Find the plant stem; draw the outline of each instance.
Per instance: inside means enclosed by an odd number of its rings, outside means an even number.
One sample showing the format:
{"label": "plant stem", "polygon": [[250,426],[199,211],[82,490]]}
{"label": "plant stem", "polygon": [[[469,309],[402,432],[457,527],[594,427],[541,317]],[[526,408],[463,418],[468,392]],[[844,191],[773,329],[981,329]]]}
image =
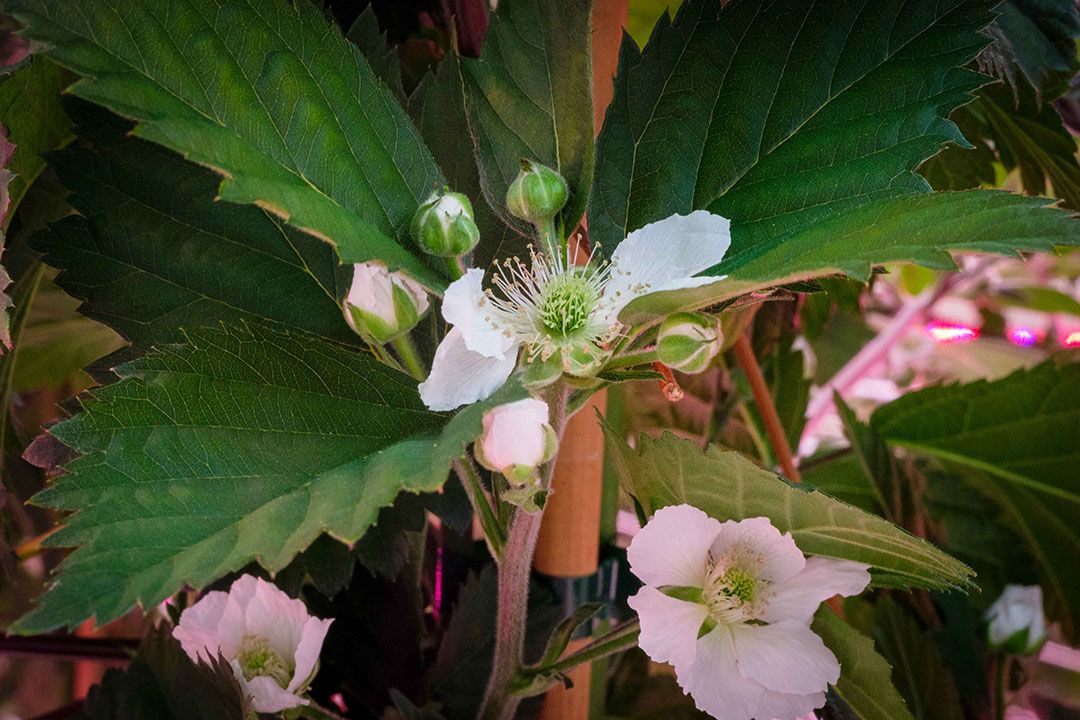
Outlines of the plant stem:
{"label": "plant stem", "polygon": [[414,344],[411,339],[407,334],[403,334],[392,340],[391,343],[408,372],[417,380],[423,380],[426,376],[426,371],[420,359]]}
{"label": "plant stem", "polygon": [[554,216],[537,224],[536,226],[544,248],[553,259],[566,252],[566,242],[560,238],[555,226]]}
{"label": "plant stem", "polygon": [[498,568],[498,606],[496,620],[496,640],[491,674],[478,717],[482,720],[512,720],[519,700],[509,694],[508,690],[522,664],[528,594],[532,560],[542,520],[542,512],[529,512],[519,507],[513,517],[504,554]]}
{"label": "plant stem", "polygon": [[[511,521],[505,548],[498,562],[498,587],[495,644],[491,674],[477,716],[479,720],[512,720],[521,699],[512,694],[513,684],[523,664],[523,649],[531,569],[541,525],[542,511],[532,512],[517,507]],[[557,383],[549,389],[550,424],[560,442],[566,426],[569,389],[561,383]],[[543,485],[545,491],[550,489],[556,462],[554,457],[544,468]]]}
{"label": "plant stem", "polygon": [[746,375],[759,412],[765,425],[765,429],[779,464],[786,477],[793,482],[801,482],[801,476],[794,462],[792,451],[763,374],[752,349],[748,335],[745,331],[734,343],[733,350],[738,363]]}
{"label": "plant stem", "polygon": [[484,490],[478,473],[471,460],[465,458],[454,460],[453,465],[461,481],[472,506],[477,513],[490,551],[493,557],[497,562],[501,560],[506,542],[505,532],[495,514]]}
{"label": "plant stem", "polygon": [[995,689],[995,716],[996,720],[1004,720],[1006,708],[1006,694],[1007,674],[1010,656],[1003,652],[999,652],[996,656]]}
{"label": "plant stem", "polygon": [[530,667],[523,671],[524,677],[533,674],[556,672],[566,672],[581,664],[589,663],[620,651],[628,649],[636,645],[640,630],[640,621],[635,618],[617,626],[605,634],[598,637],[588,644],[548,665]]}
{"label": "plant stem", "polygon": [[640,350],[628,353],[611,358],[605,366],[604,370],[616,369],[651,363],[657,360],[657,350],[655,346],[649,346]]}
{"label": "plant stem", "polygon": [[445,258],[446,264],[451,276],[451,280],[456,280],[462,277],[464,273],[461,257],[450,257],[449,258]]}

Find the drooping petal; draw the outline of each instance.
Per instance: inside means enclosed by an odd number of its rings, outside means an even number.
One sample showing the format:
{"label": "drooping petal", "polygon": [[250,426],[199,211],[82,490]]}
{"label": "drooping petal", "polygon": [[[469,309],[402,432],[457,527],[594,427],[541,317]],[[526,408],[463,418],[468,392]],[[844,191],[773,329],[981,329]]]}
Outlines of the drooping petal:
{"label": "drooping petal", "polygon": [[656,587],[669,585],[703,588],[708,572],[707,561],[709,549],[722,524],[696,507],[683,504],[659,509],[632,540],[627,553],[632,572],[647,585]]}
{"label": "drooping petal", "polygon": [[769,690],[794,695],[806,695],[825,691],[829,684],[833,684],[839,679],[840,669],[838,661],[817,635],[806,625],[793,620],[787,620],[768,625],[731,625],[737,664],[742,677],[759,683]]}
{"label": "drooping petal", "polygon": [[183,612],[179,622],[173,630],[173,635],[180,643],[186,654],[194,661],[208,662],[218,655],[220,647],[219,625],[223,616],[228,598],[227,592],[213,591],[206,594]]}
{"label": "drooping petal", "polygon": [[729,557],[744,570],[752,571],[757,579],[772,583],[785,581],[797,575],[804,568],[806,560],[789,533],[781,534],[767,517],[756,517],[723,523],[711,547],[712,555],[717,558]]}
{"label": "drooping petal", "polygon": [[259,676],[243,683],[252,699],[252,708],[259,713],[278,713],[302,705],[308,705],[307,701],[280,687],[272,678],[265,676]]}
{"label": "drooping petal", "polygon": [[431,372],[426,380],[419,385],[420,397],[429,409],[437,411],[451,410],[489,397],[504,384],[516,365],[516,351],[507,353],[505,358],[490,358],[471,351],[466,347],[461,329],[454,327],[441,342],[436,351]]}
{"label": "drooping petal", "polygon": [[314,617],[309,617],[304,625],[301,638],[296,648],[295,655],[295,668],[293,676],[287,688],[289,692],[296,692],[308,680],[315,668],[326,635],[333,620]]}
{"label": "drooping petal", "polygon": [[684,670],[677,670],[676,675],[679,685],[690,694],[698,709],[715,717],[727,720],[763,720],[774,716],[759,714],[760,702],[765,689],[757,682],[743,678],[737,669],[734,645],[728,627],[722,624],[697,640],[696,655],[692,664]]}
{"label": "drooping petal", "polygon": [[781,693],[765,689],[758,701],[759,713],[757,717],[778,720],[818,720],[813,710],[823,707],[826,703],[826,696],[825,691],[803,695]]}
{"label": "drooping petal", "polygon": [[808,625],[822,602],[836,595],[850,596],[860,594],[870,582],[870,576],[867,565],[852,561],[812,556],[807,559],[803,570],[788,580],[771,585],[762,601],[761,619],[771,623],[792,619]]}
{"label": "drooping petal", "polygon": [[516,349],[514,336],[498,319],[498,314],[482,287],[484,271],[476,268],[469,270],[460,278],[450,284],[444,295],[442,313],[445,320],[461,331],[465,345],[470,351],[489,357],[504,359],[507,352]]}
{"label": "drooping petal", "polygon": [[708,613],[704,605],[669,597],[653,587],[645,586],[628,599],[628,604],[638,615],[641,627],[638,645],[654,661],[671,663],[677,670],[687,669],[695,659],[698,633]]}
{"label": "drooping petal", "polygon": [[699,209],[687,215],[674,215],[631,232],[611,254],[611,276],[605,291],[606,312],[613,321],[622,308],[634,298],[654,292],[691,287],[718,281],[723,278],[692,278],[697,274],[720,263],[730,245],[730,220]]}

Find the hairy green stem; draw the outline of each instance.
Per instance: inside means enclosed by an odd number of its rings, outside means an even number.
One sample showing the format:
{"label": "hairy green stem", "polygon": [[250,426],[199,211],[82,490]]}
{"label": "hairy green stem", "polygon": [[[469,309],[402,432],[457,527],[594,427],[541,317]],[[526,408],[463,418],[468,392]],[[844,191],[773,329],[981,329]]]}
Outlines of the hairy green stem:
{"label": "hairy green stem", "polygon": [[478,473],[472,462],[467,458],[454,460],[453,466],[461,481],[472,506],[477,513],[489,550],[496,561],[501,560],[506,543],[506,534],[493,509],[484,490]]}
{"label": "hairy green stem", "polygon": [[565,673],[581,664],[590,663],[610,655],[630,648],[636,645],[640,632],[640,621],[636,618],[619,625],[603,635],[598,637],[588,644],[548,665],[529,667],[522,671],[522,678],[526,680],[533,675],[556,672]]}
{"label": "hairy green stem", "polygon": [[451,276],[451,280],[456,280],[460,278],[464,275],[461,257],[448,257],[450,258],[445,258],[446,264]]}
{"label": "hairy green stem", "polygon": [[426,376],[426,371],[420,359],[415,346],[408,334],[403,334],[393,339],[391,343],[393,347],[409,374],[418,380],[423,380]]}
{"label": "hairy green stem", "polygon": [[[514,513],[502,557],[498,559],[498,589],[495,642],[492,669],[478,714],[478,720],[513,720],[521,698],[511,692],[522,667],[528,597],[533,557],[541,525],[542,511],[530,512],[518,507]],[[557,383],[547,392],[550,411],[550,423],[560,441],[565,429],[567,417],[566,410],[569,391],[562,383]],[[545,491],[550,489],[556,463],[554,458],[544,467],[543,486]]]}

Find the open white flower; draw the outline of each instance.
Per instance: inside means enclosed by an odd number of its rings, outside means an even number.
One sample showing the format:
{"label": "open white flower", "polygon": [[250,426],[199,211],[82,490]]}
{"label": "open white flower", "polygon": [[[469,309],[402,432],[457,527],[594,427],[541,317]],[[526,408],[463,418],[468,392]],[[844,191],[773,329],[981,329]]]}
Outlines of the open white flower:
{"label": "open white flower", "polygon": [[533,256],[530,267],[516,260],[506,262],[493,278],[498,294],[483,288],[484,271],[472,268],[447,288],[442,308],[443,317],[454,326],[437,350],[430,376],[420,386],[421,397],[431,410],[448,410],[488,397],[502,385],[516,366],[518,351],[524,347],[531,358],[547,359],[556,352],[584,351],[612,340],[619,332],[618,314],[631,300],[650,293],[699,286],[716,282],[722,277],[692,277],[720,262],[730,245],[729,220],[702,210],[684,216],[676,215],[634,231],[614,250],[609,263],[574,265],[572,257]]}
{"label": "open white flower", "polygon": [[629,602],[642,623],[638,645],[654,660],[673,664],[679,685],[692,696],[699,709],[723,720],[794,720],[824,705],[827,686],[838,681],[840,669],[836,659],[810,627],[813,615],[823,601],[835,595],[854,595],[864,590],[870,578],[866,564],[818,557],[805,558],[789,534],[782,534],[764,517],[722,523],[689,504],[661,508],[635,537],[628,550],[629,566],[645,585]]}
{"label": "open white flower", "polygon": [[291,598],[272,584],[250,575],[244,575],[235,581],[228,592],[215,591],[207,593],[184,612],[172,633],[192,660],[207,662],[220,655],[230,663],[241,686],[251,696],[253,709],[260,713],[275,713],[309,703],[302,696],[314,674],[320,651],[331,622],[311,616],[302,601]]}

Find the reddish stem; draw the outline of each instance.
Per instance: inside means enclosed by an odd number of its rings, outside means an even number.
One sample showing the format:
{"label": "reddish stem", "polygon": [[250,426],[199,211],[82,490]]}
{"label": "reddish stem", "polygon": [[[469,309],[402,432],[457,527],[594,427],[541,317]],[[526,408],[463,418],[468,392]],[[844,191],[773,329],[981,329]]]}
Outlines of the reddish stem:
{"label": "reddish stem", "polygon": [[747,333],[743,333],[734,343],[733,348],[736,360],[747,377],[756,405],[765,425],[766,432],[777,458],[777,462],[787,478],[794,482],[801,482],[801,476],[795,464],[793,454],[767,384],[752,348]]}

